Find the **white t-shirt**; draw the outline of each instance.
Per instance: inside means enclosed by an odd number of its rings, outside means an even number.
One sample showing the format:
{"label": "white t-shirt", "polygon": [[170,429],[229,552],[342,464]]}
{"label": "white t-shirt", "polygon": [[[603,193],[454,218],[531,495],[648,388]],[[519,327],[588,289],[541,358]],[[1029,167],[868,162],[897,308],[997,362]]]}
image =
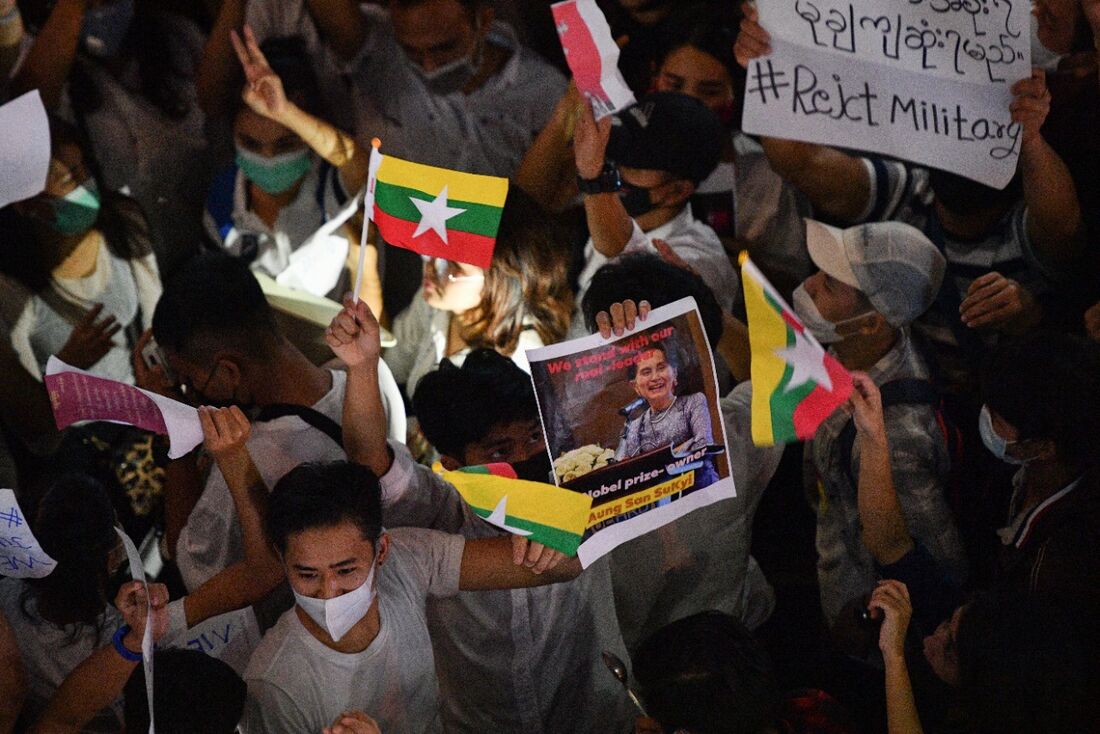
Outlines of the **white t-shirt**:
{"label": "white t-shirt", "polygon": [[[243,557],[242,538],[232,497],[221,473],[215,465],[208,476],[204,490],[181,533],[176,549],[176,561],[188,591],[193,591],[219,572]],[[326,434],[314,428],[297,416],[287,416],[255,424],[247,445],[250,454],[269,490],[289,471],[304,462],[346,460],[344,449]],[[312,408],[337,423],[341,422],[347,375],[342,371],[332,371],[332,388]],[[402,404],[393,404],[386,396],[398,394],[393,378],[384,362],[379,363],[379,377],[386,413],[405,410]],[[401,434],[396,440],[405,440]]]}
{"label": "white t-shirt", "polygon": [[450,596],[457,593],[465,538],[423,529],[398,528],[390,532],[390,555],[376,571],[381,626],[377,636],[363,652],[347,654],[332,650],[307,632],[293,609],[285,613],[263,639],[249,663],[245,676],[249,694],[241,727],[244,734],[279,734],[319,732],[345,710],[368,711],[386,734],[418,734],[442,731],[433,654],[428,632],[425,607],[428,596]]}

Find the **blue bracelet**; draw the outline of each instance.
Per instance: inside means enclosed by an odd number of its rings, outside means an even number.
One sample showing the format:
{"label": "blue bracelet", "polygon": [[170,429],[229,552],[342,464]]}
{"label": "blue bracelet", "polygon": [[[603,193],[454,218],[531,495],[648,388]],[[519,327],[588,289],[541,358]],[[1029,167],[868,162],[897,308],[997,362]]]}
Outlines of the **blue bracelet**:
{"label": "blue bracelet", "polygon": [[144,656],[140,653],[135,653],[129,650],[123,643],[123,638],[132,631],[130,626],[123,624],[115,633],[112,639],[112,643],[114,648],[123,659],[132,662],[141,662]]}

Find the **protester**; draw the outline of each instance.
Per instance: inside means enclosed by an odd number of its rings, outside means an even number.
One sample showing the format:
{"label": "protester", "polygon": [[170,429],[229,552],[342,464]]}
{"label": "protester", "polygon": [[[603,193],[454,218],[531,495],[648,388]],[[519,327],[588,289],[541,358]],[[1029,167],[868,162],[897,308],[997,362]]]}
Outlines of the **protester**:
{"label": "protester", "polygon": [[[447,730],[517,732],[544,731],[611,732],[624,730],[629,706],[618,683],[606,672],[599,654],[604,649],[626,656],[610,604],[607,562],[596,562],[572,582],[534,589],[465,592],[428,603],[427,618],[439,677],[443,724]],[[530,377],[509,360],[489,349],[471,351],[460,368],[447,361],[420,381],[412,401],[426,437],[440,452],[442,465],[450,470],[498,462],[510,463],[520,477],[547,483],[550,468]],[[379,352],[376,320],[364,304],[346,307],[331,325],[328,341],[336,354],[350,366],[344,419],[349,457],[366,465],[380,477],[383,511],[390,527],[412,526],[460,534],[469,539],[502,537],[508,534],[479,517],[452,486],[426,467],[414,464],[406,448],[387,440],[377,428],[381,404],[373,376]],[[539,572],[560,560],[563,554],[513,535],[515,559]],[[537,669],[515,670],[514,659],[541,660]]]}
{"label": "protester", "polygon": [[142,0],[66,0],[53,3],[24,2],[24,19],[32,31],[10,88],[13,95],[33,89],[39,90],[46,108],[82,130],[91,143],[85,150],[88,170],[95,171],[104,192],[125,192],[139,202],[150,223],[150,239],[162,269],[169,273],[195,252],[201,230],[199,215],[212,170],[212,149],[207,140],[203,116],[195,98],[194,75],[204,40],[195,24],[159,4]]}

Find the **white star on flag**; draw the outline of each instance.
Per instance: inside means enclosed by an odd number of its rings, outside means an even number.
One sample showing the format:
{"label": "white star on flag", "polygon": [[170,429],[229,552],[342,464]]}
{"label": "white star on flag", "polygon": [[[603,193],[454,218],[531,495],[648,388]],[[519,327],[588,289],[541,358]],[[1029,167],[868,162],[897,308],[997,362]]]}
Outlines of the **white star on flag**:
{"label": "white star on flag", "polygon": [[793,373],[786,388],[785,392],[789,392],[811,381],[822,387],[829,392],[833,391],[832,381],[824,363],[824,351],[819,345],[807,338],[803,332],[794,330],[795,342],[793,347],[775,350],[775,354],[781,358],[793,368]]}
{"label": "white star on flag", "polygon": [[499,501],[492,512],[485,520],[490,523],[513,534],[521,536],[528,536],[532,534],[530,531],[508,525],[506,521],[506,503],[508,498],[506,494]]}
{"label": "white star on flag", "polygon": [[429,230],[435,231],[444,244],[448,244],[448,239],[446,221],[468,210],[448,206],[448,188],[446,184],[437,197],[430,202],[410,197],[411,202],[415,205],[421,215],[421,219],[412,237],[417,238]]}

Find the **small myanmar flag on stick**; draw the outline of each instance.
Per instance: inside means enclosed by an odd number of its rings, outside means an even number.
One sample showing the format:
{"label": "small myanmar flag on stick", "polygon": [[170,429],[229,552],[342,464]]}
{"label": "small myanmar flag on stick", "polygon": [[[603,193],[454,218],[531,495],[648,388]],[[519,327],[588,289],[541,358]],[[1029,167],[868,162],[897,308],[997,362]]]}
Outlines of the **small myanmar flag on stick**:
{"label": "small myanmar flag on stick", "polygon": [[753,388],[751,412],[751,433],[755,445],[766,446],[811,438],[821,423],[847,400],[853,388],[851,377],[842,365],[824,349],[805,328],[785,301],[744,253],[741,257],[742,281],[745,295],[751,350],[751,376]]}
{"label": "small myanmar flag on stick", "polygon": [[592,500],[587,494],[575,492],[548,484],[518,479],[510,464],[490,464],[490,465],[466,467],[457,471],[441,471],[443,478],[454,486],[463,498],[480,517],[502,529],[555,549],[569,556],[575,556],[587,526]]}
{"label": "small myanmar flag on stick", "polygon": [[371,152],[365,207],[382,238],[390,244],[415,251],[423,255],[470,264],[487,269],[490,265],[509,184],[506,178],[471,174],[405,161],[381,153],[375,144]]}

